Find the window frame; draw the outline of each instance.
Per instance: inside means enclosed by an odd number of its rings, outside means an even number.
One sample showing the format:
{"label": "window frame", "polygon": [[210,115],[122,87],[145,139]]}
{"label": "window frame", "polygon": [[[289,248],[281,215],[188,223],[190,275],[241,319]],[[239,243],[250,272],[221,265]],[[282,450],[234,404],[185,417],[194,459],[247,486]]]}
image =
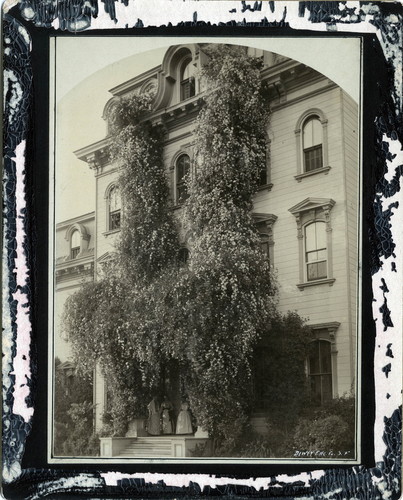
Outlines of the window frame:
{"label": "window frame", "polygon": [[[308,351],[313,345],[317,344],[319,348],[318,353],[318,361],[319,371],[311,374],[311,363],[310,365],[311,357],[309,351],[307,357],[307,364],[308,372],[309,386],[311,394],[316,396],[317,393],[312,390],[312,383],[313,377],[320,379],[320,406],[329,401],[324,399],[323,382],[324,377],[330,377],[330,385],[331,391],[330,396],[330,400],[333,399],[333,384],[332,361],[332,348],[330,340],[322,338],[312,339],[309,343]],[[324,372],[321,363],[322,359],[320,349],[321,344],[326,344],[329,348],[329,362],[330,372]]]}
{"label": "window frame", "polygon": [[[79,229],[75,228],[74,228],[70,236],[70,259],[72,259],[72,260],[77,258],[81,251],[81,235]],[[73,248],[73,239],[75,235],[77,235],[79,242],[79,246],[74,246]]]}
{"label": "window frame", "polygon": [[[120,197],[120,207],[118,210],[111,211],[111,196],[114,190],[118,192],[120,196],[120,191],[115,181],[107,187],[105,193],[106,215],[106,219],[105,223],[106,227],[106,230],[104,234],[108,234],[117,232],[121,230],[122,212],[122,202]],[[111,216],[116,214],[119,213],[119,227],[112,227],[112,221]]]}
{"label": "window frame", "polygon": [[[328,121],[324,114],[320,109],[312,108],[301,115],[297,122],[296,127],[294,131],[296,140],[297,162],[297,173],[294,177],[299,183],[305,178],[314,175],[322,173],[326,175],[328,174],[331,168],[328,163]],[[321,145],[322,167],[306,171],[305,153],[308,148],[304,148],[304,143],[303,134],[304,128],[310,120],[317,118],[322,126],[322,141]]]}
{"label": "window frame", "polygon": [[278,218],[276,215],[267,213],[261,213],[253,212],[252,214],[254,222],[256,226],[259,233],[260,241],[260,246],[263,253],[262,245],[267,243],[267,258],[268,258],[270,267],[273,268],[274,266],[274,235],[273,228],[274,224]]}
{"label": "window frame", "polygon": [[[178,268],[185,267],[187,266],[190,258],[190,252],[188,247],[186,246],[181,246],[178,251],[176,261],[177,259],[177,264]],[[182,255],[186,256],[183,260]]]}
{"label": "window frame", "polygon": [[[337,348],[337,331],[341,323],[336,321],[331,321],[331,322],[309,325],[312,331],[312,337],[310,343],[320,340],[330,342],[331,367],[332,385],[331,383],[332,391],[332,398],[336,398],[339,396],[338,391],[338,381],[337,358],[338,351]],[[309,371],[309,355],[307,352],[306,365],[306,373],[308,380],[310,376]]]}
{"label": "window frame", "polygon": [[[91,236],[88,231],[84,224],[77,222],[69,226],[67,229],[64,237],[67,242],[68,248],[68,254],[66,247],[67,258],[71,260],[76,259],[81,257],[83,253],[88,250],[89,243]],[[80,245],[79,247],[72,247],[72,240],[73,234],[77,231],[79,235]],[[72,248],[79,248],[79,252],[77,252],[73,258],[72,253]]]}
{"label": "window frame", "polygon": [[[304,282],[311,282],[319,280],[328,278],[328,250],[327,245],[323,248],[315,248],[315,250],[307,250],[307,228],[311,226],[315,225],[315,231],[318,224],[324,225],[325,236],[326,234],[326,222],[321,220],[314,220],[306,223],[303,228],[304,242],[304,263],[305,267],[304,272]],[[311,279],[309,277],[309,266],[313,264],[318,264],[322,262],[326,262],[326,275]],[[324,250],[326,255],[324,259],[318,259],[314,261],[308,261],[308,253],[323,251]]]}
{"label": "window frame", "polygon": [[[190,99],[196,95],[196,79],[194,75],[188,78],[184,79],[184,74],[188,66],[192,66],[193,62],[191,53],[180,62],[179,67],[179,79],[178,77],[179,85],[179,98],[180,102],[186,101],[186,100]],[[189,96],[184,96],[185,85],[189,85]]]}
{"label": "window frame", "polygon": [[[184,204],[189,196],[188,190],[186,197],[182,202],[179,198],[178,191],[178,162],[183,156],[187,156],[189,160],[189,167],[188,172],[184,176],[191,176],[193,171],[193,157],[189,149],[189,145],[181,147],[172,158],[171,163],[171,179],[172,185],[171,189],[173,205],[176,208],[181,208]],[[188,187],[185,182],[181,183],[186,187],[186,191]]]}
{"label": "window frame", "polygon": [[[296,217],[297,229],[297,235],[299,250],[299,282],[296,286],[301,290],[307,287],[318,285],[327,284],[330,286],[336,281],[333,276],[332,253],[332,230],[330,213],[335,203],[334,199],[316,198],[308,198],[288,210]],[[324,222],[326,226],[327,269],[327,278],[323,278],[307,281],[305,246],[305,227],[314,222]]]}
{"label": "window frame", "polygon": [[271,181],[271,139],[267,136],[266,145],[266,154],[265,163],[262,169],[261,169],[257,188],[257,192],[266,190],[269,191],[273,188],[273,184]]}

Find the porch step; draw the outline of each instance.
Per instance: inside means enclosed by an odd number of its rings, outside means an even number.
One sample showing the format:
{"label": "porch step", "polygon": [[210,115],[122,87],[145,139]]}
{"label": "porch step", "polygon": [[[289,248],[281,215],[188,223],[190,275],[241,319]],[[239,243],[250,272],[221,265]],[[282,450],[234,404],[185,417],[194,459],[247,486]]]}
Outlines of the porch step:
{"label": "porch step", "polygon": [[172,438],[168,436],[164,437],[140,437],[131,439],[130,443],[116,456],[128,458],[133,457],[131,458],[140,457],[145,458],[172,457]]}

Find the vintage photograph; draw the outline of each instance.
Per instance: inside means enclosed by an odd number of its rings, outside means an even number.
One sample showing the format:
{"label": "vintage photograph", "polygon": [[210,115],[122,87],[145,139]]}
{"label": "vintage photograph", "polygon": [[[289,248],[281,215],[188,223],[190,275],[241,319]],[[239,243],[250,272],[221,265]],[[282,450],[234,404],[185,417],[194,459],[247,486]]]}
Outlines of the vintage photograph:
{"label": "vintage photograph", "polygon": [[157,460],[280,460],[357,461],[359,377],[360,304],[359,297],[360,237],[360,46],[357,40],[328,39],[322,43],[346,44],[344,50],[356,54],[357,66],[334,68],[326,52],[307,62],[309,39],[237,40],[179,39],[103,38],[105,51],[90,51],[94,39],[80,38],[80,48],[93,63],[72,68],[73,39],[66,37],[54,41],[52,133],[54,148],[53,206],[51,261],[53,281],[50,338],[52,372],[50,449],[52,458],[79,458]]}

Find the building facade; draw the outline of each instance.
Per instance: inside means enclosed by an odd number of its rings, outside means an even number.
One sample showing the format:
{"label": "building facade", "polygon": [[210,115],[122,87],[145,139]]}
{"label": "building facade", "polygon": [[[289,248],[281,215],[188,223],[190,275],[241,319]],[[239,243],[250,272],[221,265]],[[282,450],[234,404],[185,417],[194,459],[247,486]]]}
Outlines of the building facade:
{"label": "building facade", "polygon": [[[359,115],[357,103],[341,88],[325,76],[297,61],[272,53],[256,49],[247,49],[251,55],[261,57],[264,62],[261,77],[269,87],[271,116],[267,132],[268,142],[267,169],[262,174],[260,187],[253,200],[253,215],[261,236],[262,248],[277,274],[279,289],[279,308],[281,312],[297,311],[311,327],[314,335],[306,367],[312,391],[319,402],[353,391],[356,371],[359,192]],[[203,45],[192,44],[169,47],[160,65],[110,90],[112,96],[104,110],[103,117],[107,122],[110,111],[118,100],[134,93],[155,91],[151,120],[165,126],[164,158],[169,185],[171,208],[179,219],[186,197],[185,175],[192,169],[192,146],[194,125],[205,89],[199,71],[207,59]],[[58,224],[56,232],[56,296],[60,303],[85,280],[95,279],[114,250],[114,242],[120,230],[121,203],[117,187],[118,167],[109,161],[108,148],[111,140],[108,136],[75,152],[93,171],[96,181],[96,205],[93,213]],[[106,380],[97,372],[94,383],[94,397],[96,404],[96,430],[102,426],[102,414],[106,404]],[[186,259],[191,251],[186,235],[182,234],[182,248],[179,258]]]}

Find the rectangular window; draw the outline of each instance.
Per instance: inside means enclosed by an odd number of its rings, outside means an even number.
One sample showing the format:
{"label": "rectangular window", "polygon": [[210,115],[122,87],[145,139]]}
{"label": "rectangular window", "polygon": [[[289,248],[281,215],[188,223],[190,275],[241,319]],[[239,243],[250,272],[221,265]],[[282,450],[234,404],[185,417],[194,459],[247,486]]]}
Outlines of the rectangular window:
{"label": "rectangular window", "polygon": [[186,179],[189,173],[190,169],[190,157],[186,154],[182,154],[176,162],[176,203],[181,204],[185,202],[189,195],[187,188]]}
{"label": "rectangular window", "polygon": [[194,78],[189,78],[181,82],[181,99],[182,101],[194,96],[195,94],[195,82]]}
{"label": "rectangular window", "polygon": [[116,210],[118,211],[110,212],[109,223],[109,230],[116,230],[120,228],[121,216],[120,210]]}
{"label": "rectangular window", "polygon": [[267,167],[265,163],[260,170],[259,181],[259,186],[265,186],[267,183],[268,179],[267,172]]}
{"label": "rectangular window", "polygon": [[75,248],[71,248],[71,259],[75,259],[79,253],[80,251],[80,247],[73,247]]}
{"label": "rectangular window", "polygon": [[332,380],[331,357],[331,346],[330,342],[322,340],[318,340],[311,343],[308,361],[311,393],[313,399],[317,404],[321,404],[332,399]]}
{"label": "rectangular window", "polygon": [[260,244],[261,249],[265,256],[267,256],[268,259],[269,257],[269,245],[268,241],[262,241]]}
{"label": "rectangular window", "polygon": [[187,188],[184,182],[180,182],[177,186],[177,198],[178,204],[180,204],[184,203],[189,196],[188,191],[187,193]]}
{"label": "rectangular window", "polygon": [[326,237],[325,222],[316,222],[310,224],[305,227],[305,254],[307,281],[310,281],[327,278],[327,258]]}
{"label": "rectangular window", "polygon": [[304,152],[304,157],[305,171],[307,172],[315,170],[323,167],[322,144],[305,149]]}
{"label": "rectangular window", "polygon": [[267,241],[261,241],[260,244],[261,251],[262,251],[265,257],[269,263],[271,267],[272,265],[272,263],[270,257],[270,249],[269,242]]}
{"label": "rectangular window", "polygon": [[327,276],[327,264],[326,260],[321,262],[307,263],[307,277],[308,281],[310,281],[320,279],[325,279]]}

